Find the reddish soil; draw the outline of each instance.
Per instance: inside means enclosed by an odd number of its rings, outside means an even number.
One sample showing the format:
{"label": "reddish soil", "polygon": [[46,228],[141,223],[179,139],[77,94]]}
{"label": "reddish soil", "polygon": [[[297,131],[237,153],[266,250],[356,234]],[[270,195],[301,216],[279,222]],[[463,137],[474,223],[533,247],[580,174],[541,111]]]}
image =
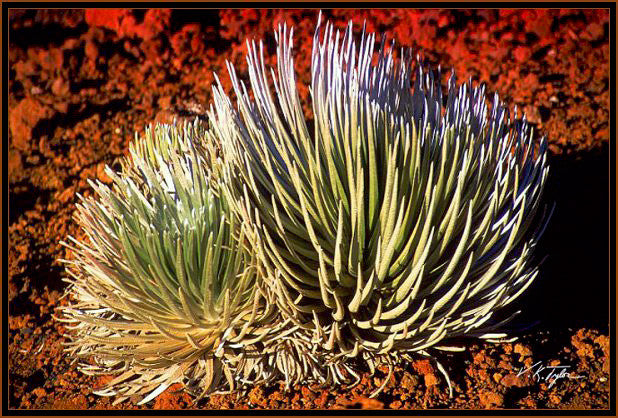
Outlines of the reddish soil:
{"label": "reddish soil", "polygon": [[[556,211],[538,251],[539,257],[549,255],[535,284],[528,291],[519,306],[524,312],[510,327],[520,342],[496,344],[460,340],[468,350],[439,357],[453,382],[454,396],[449,398],[447,385],[435,365],[424,359],[398,369],[377,399],[367,398],[387,377],[384,369],[364,376],[361,384],[350,390],[324,390],[318,387],[297,387],[285,394],[279,386],[257,387],[243,395],[216,395],[193,406],[199,408],[462,408],[529,408],[610,409],[610,366],[609,309],[608,292],[608,218],[610,73],[609,10],[480,10],[474,11],[336,10],[324,13],[342,28],[351,17],[358,28],[366,18],[368,31],[380,31],[404,46],[410,46],[447,71],[454,67],[461,81],[470,77],[526,112],[529,121],[551,141],[551,174],[547,187],[547,202],[556,202]],[[64,290],[63,269],[58,260],[69,256],[59,242],[69,235],[81,236],[72,217],[78,193],[89,196],[88,178],[109,182],[102,169],[107,164],[114,166],[125,153],[134,134],[152,122],[201,115],[211,102],[210,89],[215,71],[229,89],[225,60],[233,61],[241,76],[246,72],[244,39],[265,39],[269,63],[273,64],[274,25],[284,21],[294,25],[300,98],[307,100],[311,42],[317,11],[294,11],[250,10],[217,11],[123,10],[9,10],[9,237],[8,272],[9,327],[8,342],[9,408],[74,409],[112,409],[111,400],[89,393],[106,381],[83,376],[62,352],[64,327],[51,318]],[[144,408],[188,408],[192,399],[170,389]],[[571,377],[545,382],[548,368],[535,374],[539,367],[565,366]],[[133,399],[112,408],[135,409]]]}

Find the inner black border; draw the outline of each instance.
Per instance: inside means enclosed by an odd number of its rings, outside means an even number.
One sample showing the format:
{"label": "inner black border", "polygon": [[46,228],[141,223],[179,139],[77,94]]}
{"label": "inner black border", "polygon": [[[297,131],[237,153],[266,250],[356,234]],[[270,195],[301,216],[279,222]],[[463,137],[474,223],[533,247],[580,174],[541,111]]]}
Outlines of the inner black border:
{"label": "inner black border", "polygon": [[[3,269],[2,297],[4,310],[2,350],[4,354],[2,361],[3,374],[2,379],[4,394],[2,401],[2,416],[78,416],[87,414],[98,416],[127,414],[132,415],[234,415],[339,415],[348,416],[360,414],[355,410],[225,410],[181,410],[175,411],[153,410],[111,411],[101,410],[42,410],[8,409],[8,394],[10,390],[8,379],[8,319],[9,315],[8,292],[8,214],[9,210],[8,177],[8,89],[9,63],[8,59],[9,9],[82,8],[143,8],[155,5],[176,8],[247,8],[276,8],[345,9],[414,7],[419,8],[463,8],[461,2],[412,3],[342,3],[306,2],[274,3],[202,3],[180,2],[176,3],[102,2],[83,3],[75,2],[2,2],[2,22],[3,90],[2,133],[3,183],[2,187],[3,195],[2,243]],[[363,410],[361,414],[374,416],[397,415],[448,415],[469,415],[496,416],[519,415],[535,416],[539,413],[549,416],[561,415],[574,416],[616,416],[616,345],[615,336],[616,304],[616,147],[614,139],[616,135],[616,70],[615,66],[616,6],[616,2],[576,2],[570,3],[530,2],[512,3],[477,2],[464,4],[470,9],[493,8],[530,8],[534,9],[555,8],[594,8],[610,10],[610,109],[609,203],[609,255],[610,273],[609,282],[610,304],[609,332],[610,336],[610,410],[523,410],[517,409],[495,410],[450,410],[446,409],[414,410]]]}

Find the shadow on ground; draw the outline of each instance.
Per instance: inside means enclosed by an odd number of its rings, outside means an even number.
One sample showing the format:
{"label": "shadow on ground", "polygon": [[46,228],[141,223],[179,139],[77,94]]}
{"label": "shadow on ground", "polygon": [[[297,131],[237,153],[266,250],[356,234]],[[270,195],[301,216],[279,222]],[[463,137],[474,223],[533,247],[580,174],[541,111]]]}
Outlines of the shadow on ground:
{"label": "shadow on ground", "polygon": [[518,305],[523,313],[512,323],[513,327],[535,324],[534,328],[548,329],[590,327],[608,333],[609,320],[610,270],[610,209],[609,204],[610,152],[608,144],[596,150],[565,155],[552,155],[550,161],[550,173],[546,184],[544,201],[550,204],[555,203],[554,213],[536,250],[536,256],[540,258],[547,256],[535,281],[520,299]]}

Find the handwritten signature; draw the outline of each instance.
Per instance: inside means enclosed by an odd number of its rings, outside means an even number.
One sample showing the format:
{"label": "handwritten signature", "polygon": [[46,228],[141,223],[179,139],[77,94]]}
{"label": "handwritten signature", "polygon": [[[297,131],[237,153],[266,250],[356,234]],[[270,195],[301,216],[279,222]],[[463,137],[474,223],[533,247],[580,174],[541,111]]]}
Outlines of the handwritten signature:
{"label": "handwritten signature", "polygon": [[572,366],[566,365],[546,366],[542,364],[542,360],[527,368],[522,367],[516,376],[520,376],[526,373],[531,373],[536,382],[541,381],[549,383],[548,387],[551,388],[561,379],[581,379],[585,377],[581,375],[573,375],[566,370]]}

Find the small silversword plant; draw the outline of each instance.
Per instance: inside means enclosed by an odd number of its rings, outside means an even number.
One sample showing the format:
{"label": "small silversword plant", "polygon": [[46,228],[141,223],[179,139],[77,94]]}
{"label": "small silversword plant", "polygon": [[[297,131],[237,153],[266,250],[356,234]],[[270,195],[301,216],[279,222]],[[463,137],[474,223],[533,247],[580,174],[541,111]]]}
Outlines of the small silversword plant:
{"label": "small silversword plant", "polygon": [[78,206],[76,218],[87,236],[87,242],[80,242],[70,237],[74,258],[68,262],[75,302],[63,308],[63,318],[71,332],[70,353],[83,360],[94,357],[95,363],[83,362],[81,370],[89,374],[116,374],[115,378],[97,394],[118,395],[117,401],[136,395],[150,394],[141,401],[148,402],[173,383],[182,381],[198,396],[221,388],[234,389],[236,369],[255,362],[245,354],[260,350],[259,343],[270,331],[274,310],[265,300],[267,293],[258,279],[260,267],[249,247],[252,241],[251,232],[230,212],[228,203],[219,195],[218,164],[215,148],[207,142],[204,130],[197,124],[157,125],[132,144],[129,157],[124,162],[121,176],[107,170],[114,182],[111,188],[99,182],[92,185],[99,197],[84,199]]}

